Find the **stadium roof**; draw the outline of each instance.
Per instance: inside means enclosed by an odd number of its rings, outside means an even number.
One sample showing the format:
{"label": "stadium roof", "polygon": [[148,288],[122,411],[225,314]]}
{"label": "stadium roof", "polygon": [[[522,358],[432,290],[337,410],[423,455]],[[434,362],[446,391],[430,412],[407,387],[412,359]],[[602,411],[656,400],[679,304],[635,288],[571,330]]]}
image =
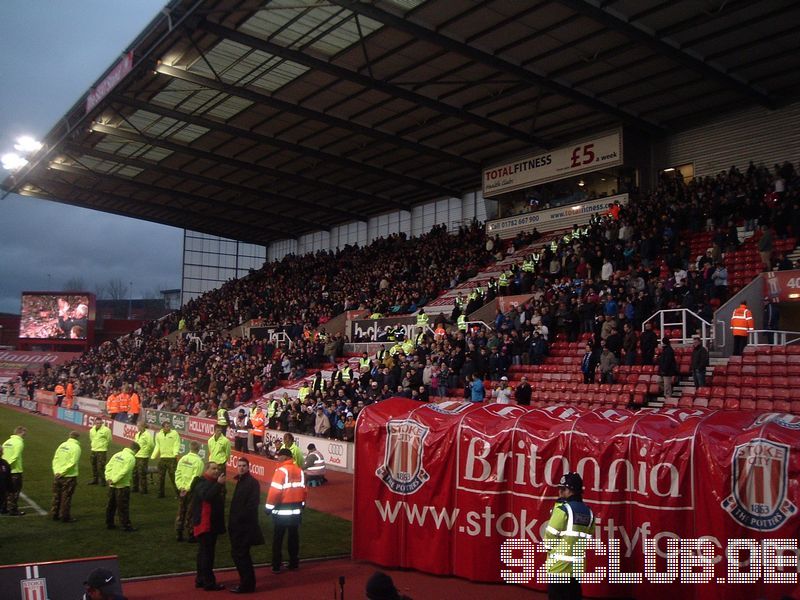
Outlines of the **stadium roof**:
{"label": "stadium roof", "polygon": [[349,0],[174,0],[131,45],[132,67],[116,61],[81,101],[74,105],[44,139],[45,146],[24,169],[2,182],[5,190],[241,240],[263,244],[447,196],[458,196],[480,187],[480,167],[511,155],[549,147],[621,124],[657,137],[732,109],[755,104],[773,108],[796,97],[800,85],[799,4],[793,0],[715,0],[687,2],[664,0],[382,0],[367,3]]}

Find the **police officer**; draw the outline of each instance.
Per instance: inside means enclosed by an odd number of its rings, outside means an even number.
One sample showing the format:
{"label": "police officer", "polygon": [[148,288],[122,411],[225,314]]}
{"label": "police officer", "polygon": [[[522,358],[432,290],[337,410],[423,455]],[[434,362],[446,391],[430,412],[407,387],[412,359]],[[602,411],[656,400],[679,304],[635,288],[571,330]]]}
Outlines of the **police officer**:
{"label": "police officer", "polygon": [[285,447],[278,451],[278,458],[282,461],[274,472],[265,507],[267,513],[273,516],[273,538],[272,569],[273,573],[280,573],[282,564],[282,549],[284,534],[288,532],[289,569],[296,569],[299,565],[299,528],[305,503],[307,491],[305,484],[305,476],[302,470],[295,462],[292,455],[292,451]]}
{"label": "police officer", "polygon": [[227,430],[228,422],[228,412],[227,407],[223,401],[220,405],[217,411],[217,425],[221,426],[223,435],[225,435]]}
{"label": "police officer", "polygon": [[108,462],[105,469],[105,478],[109,486],[108,495],[108,501],[106,509],[106,524],[108,529],[116,529],[114,519],[117,514],[124,531],[131,532],[137,530],[131,524],[129,512],[131,483],[133,470],[135,465],[135,455],[140,449],[136,442],[132,442],[129,448],[125,448],[114,454]]}
{"label": "police officer", "polygon": [[545,566],[548,573],[560,579],[556,582],[548,583],[548,600],[580,600],[582,596],[580,583],[576,576],[582,574],[586,539],[590,539],[594,530],[594,517],[592,511],[582,500],[583,483],[579,474],[572,472],[563,475],[558,485],[559,499],[552,511],[543,540],[548,553]]}
{"label": "police officer", "polygon": [[189,447],[189,452],[178,461],[175,473],[175,482],[179,493],[178,504],[178,510],[175,521],[176,537],[178,542],[184,541],[184,531],[190,542],[194,540],[192,529],[192,522],[191,513],[193,485],[198,478],[202,476],[205,467],[203,461],[198,454],[200,445],[197,441],[191,441]]}
{"label": "police officer", "polygon": [[424,309],[420,309],[417,315],[416,320],[416,326],[424,332],[428,325],[429,319],[429,315],[425,314]]}
{"label": "police officer", "polygon": [[239,409],[238,414],[233,420],[232,426],[234,427],[235,433],[235,450],[244,453],[248,453],[248,445],[249,431],[252,427],[249,418],[244,409]]}
{"label": "police officer", "polygon": [[135,463],[132,492],[140,492],[143,494],[148,494],[148,471],[149,459],[154,449],[154,443],[152,434],[147,428],[146,423],[143,422],[138,424],[138,431],[134,439],[141,448],[135,455],[136,462]]}
{"label": "police officer", "polygon": [[327,481],[325,476],[326,472],[326,466],[324,458],[313,443],[308,445],[308,450],[303,467],[306,474],[309,487],[316,487],[321,485]]}
{"label": "police officer", "polygon": [[156,434],[155,439],[154,450],[151,456],[151,459],[160,458],[158,466],[159,474],[159,498],[165,498],[165,482],[167,475],[176,491],[177,498],[177,488],[175,485],[175,472],[177,464],[177,457],[180,451],[180,438],[177,432],[171,429],[170,421],[166,420],[162,422],[162,429]]}
{"label": "police officer", "polygon": [[97,418],[93,427],[89,431],[91,456],[91,462],[93,478],[88,484],[93,485],[100,483],[105,486],[105,480],[103,476],[105,469],[107,458],[107,453],[112,437],[111,429],[107,427],[102,419]]}
{"label": "police officer", "polygon": [[76,521],[71,515],[71,501],[76,487],[81,453],[81,448],[78,441],[79,433],[73,430],[69,435],[68,439],[57,448],[52,461],[52,467],[54,475],[53,492],[53,500],[51,510],[52,520],[60,520],[65,523],[71,523]]}

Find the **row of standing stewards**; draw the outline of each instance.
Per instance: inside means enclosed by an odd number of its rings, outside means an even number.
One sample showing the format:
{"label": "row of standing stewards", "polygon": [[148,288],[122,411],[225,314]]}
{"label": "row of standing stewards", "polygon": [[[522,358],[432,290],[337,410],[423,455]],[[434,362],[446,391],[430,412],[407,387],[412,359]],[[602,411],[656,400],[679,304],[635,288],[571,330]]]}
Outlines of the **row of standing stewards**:
{"label": "row of standing stewards", "polygon": [[[100,419],[89,430],[92,476],[88,484],[108,487],[105,517],[107,529],[134,532],[130,511],[131,492],[147,494],[148,460],[159,459],[159,497],[164,497],[166,478],[172,482],[178,504],[174,526],[178,543],[185,541],[198,544],[196,587],[211,591],[223,589],[216,581],[213,570],[217,537],[225,532],[225,469],[231,457],[231,444],[218,424],[208,443],[208,463],[199,456],[200,442],[190,441],[187,453],[179,458],[180,438],[168,421],[163,422],[160,430],[154,437],[141,422],[134,440],[107,459],[112,437],[110,428]],[[263,507],[273,521],[272,572],[276,574],[299,568],[300,527],[307,497],[307,486],[320,485],[326,481],[324,458],[312,443],[306,458],[291,434],[287,433],[277,454],[278,461]],[[250,553],[251,547],[265,543],[258,521],[258,508],[261,496],[259,483],[250,473],[250,462],[245,456],[236,460],[236,484],[231,502],[227,528],[231,541],[232,558],[240,577],[240,584],[229,589],[234,593],[251,593],[255,591],[255,573]],[[57,447],[52,459],[53,497],[50,516],[53,521],[73,524],[72,499],[77,486],[82,450],[79,431],[71,431],[66,440]],[[18,426],[0,448],[0,513],[24,517],[18,505],[22,487],[25,427]],[[283,540],[288,537],[288,563],[283,562]]]}

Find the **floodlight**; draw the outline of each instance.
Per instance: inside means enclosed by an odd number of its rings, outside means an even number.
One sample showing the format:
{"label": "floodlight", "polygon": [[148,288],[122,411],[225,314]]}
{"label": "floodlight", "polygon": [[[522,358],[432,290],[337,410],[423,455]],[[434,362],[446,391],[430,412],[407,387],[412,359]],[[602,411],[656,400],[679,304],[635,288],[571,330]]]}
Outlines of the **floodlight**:
{"label": "floodlight", "polygon": [[30,136],[22,136],[17,139],[17,143],[14,146],[16,151],[26,154],[31,154],[36,152],[42,148],[42,144]]}
{"label": "floodlight", "polygon": [[24,158],[15,153],[8,153],[1,156],[0,161],[2,161],[2,168],[9,171],[15,171],[20,169],[29,163],[25,158]]}

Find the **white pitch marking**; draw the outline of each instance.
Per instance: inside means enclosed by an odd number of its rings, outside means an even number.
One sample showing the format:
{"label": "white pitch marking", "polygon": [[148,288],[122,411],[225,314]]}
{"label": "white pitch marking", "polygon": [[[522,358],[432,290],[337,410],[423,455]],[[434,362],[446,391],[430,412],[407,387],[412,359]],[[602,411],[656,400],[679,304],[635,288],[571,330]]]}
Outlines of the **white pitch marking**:
{"label": "white pitch marking", "polygon": [[32,508],[38,515],[43,516],[49,514],[44,510],[24,493],[20,493],[20,498],[24,501],[28,503],[27,508]]}

